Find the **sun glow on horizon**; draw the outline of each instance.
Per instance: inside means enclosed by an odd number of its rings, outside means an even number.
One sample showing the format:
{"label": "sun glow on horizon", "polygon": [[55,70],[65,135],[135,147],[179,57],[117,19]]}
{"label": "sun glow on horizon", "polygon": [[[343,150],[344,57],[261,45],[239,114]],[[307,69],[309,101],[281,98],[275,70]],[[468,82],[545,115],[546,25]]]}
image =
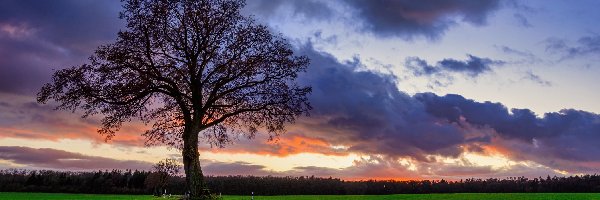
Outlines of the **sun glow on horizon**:
{"label": "sun glow on horizon", "polygon": [[201,154],[201,158],[222,162],[244,162],[266,166],[265,169],[280,172],[291,170],[297,167],[322,167],[336,169],[344,168],[353,166],[355,160],[359,159],[359,156],[355,154],[351,154],[344,156],[327,155],[314,153],[301,153],[282,156],[265,155],[248,153],[223,153],[205,152]]}

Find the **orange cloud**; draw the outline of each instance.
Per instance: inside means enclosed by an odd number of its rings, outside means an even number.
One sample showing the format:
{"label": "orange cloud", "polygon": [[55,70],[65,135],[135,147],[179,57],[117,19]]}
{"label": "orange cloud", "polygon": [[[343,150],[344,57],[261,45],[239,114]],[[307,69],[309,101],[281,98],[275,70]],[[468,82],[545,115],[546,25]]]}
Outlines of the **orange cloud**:
{"label": "orange cloud", "polygon": [[235,143],[224,148],[212,148],[205,144],[201,144],[200,151],[210,151],[216,153],[220,152],[235,153],[250,153],[254,154],[276,156],[285,157],[285,156],[303,153],[316,153],[326,155],[341,156],[345,156],[350,153],[321,138],[307,136],[299,134],[290,133],[279,137],[277,140],[270,141],[264,136],[258,136],[257,138],[250,140],[245,139],[236,141]]}
{"label": "orange cloud", "polygon": [[[85,139],[97,142],[104,142],[105,138],[98,133],[97,131],[101,124],[95,117],[85,118],[81,118],[79,113],[75,113],[53,110],[54,106],[48,105],[41,105],[31,101],[17,98],[13,99],[9,99],[9,101],[3,103],[0,107],[1,118],[0,125],[0,138],[20,138],[35,139],[55,141],[62,139]],[[124,125],[117,135],[111,142],[116,143],[137,146],[141,146],[145,143],[141,135],[146,128],[142,123],[134,121]]]}
{"label": "orange cloud", "polygon": [[[308,152],[315,153],[319,153],[327,155],[335,155],[342,156],[348,154],[344,152],[332,151],[332,144],[322,139],[311,137],[296,135],[292,135],[287,137],[281,137],[275,145],[276,155],[281,156],[285,156],[291,154],[295,154]],[[263,153],[267,154],[273,151],[264,151]]]}

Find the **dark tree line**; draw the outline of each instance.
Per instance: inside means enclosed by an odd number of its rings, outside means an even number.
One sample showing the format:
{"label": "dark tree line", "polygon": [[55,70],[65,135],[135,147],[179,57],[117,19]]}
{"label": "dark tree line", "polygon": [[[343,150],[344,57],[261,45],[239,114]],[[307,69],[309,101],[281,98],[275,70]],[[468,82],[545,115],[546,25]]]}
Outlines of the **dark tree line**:
{"label": "dark tree line", "polygon": [[[600,174],[563,177],[540,177],[531,179],[523,177],[512,177],[505,179],[469,179],[457,181],[435,180],[405,181],[380,180],[358,181],[345,181],[338,178],[324,178],[311,176],[289,177],[276,177],[268,176],[264,177],[248,176],[206,176],[206,183],[214,193],[226,195],[248,195],[252,192],[257,195],[293,195],[302,194],[306,195],[317,194],[322,195],[365,194],[369,195],[382,194],[425,193],[521,193],[544,192],[600,192]],[[0,192],[49,192],[72,193],[121,194],[156,194],[159,187],[163,194],[165,189],[169,194],[183,194],[185,190],[185,178],[178,176],[169,176],[167,183],[162,182],[165,173],[133,170],[121,170],[86,172],[74,172],[39,170],[13,170],[0,170]]]}
{"label": "dark tree line", "polygon": [[184,194],[186,184],[184,177],[167,175],[164,171],[159,170],[153,171],[123,170],[84,172],[55,171],[47,170],[26,170],[11,169],[7,170],[0,170],[0,192],[37,192],[60,193],[80,193],[103,194],[155,194],[164,193],[165,189],[170,194]]}
{"label": "dark tree line", "polygon": [[352,181],[345,181],[337,178],[303,177],[263,177],[243,176],[207,177],[207,184],[216,192],[227,194],[243,195],[251,192],[262,195],[291,195],[295,194],[316,195],[324,195],[328,194],[337,195],[351,194],[360,195],[432,193],[523,193],[546,192],[600,192],[600,175],[590,175],[563,177],[542,177],[530,179],[523,177],[512,177],[505,179],[490,178],[486,179],[469,179],[457,181],[435,180],[403,181],[384,180]]}

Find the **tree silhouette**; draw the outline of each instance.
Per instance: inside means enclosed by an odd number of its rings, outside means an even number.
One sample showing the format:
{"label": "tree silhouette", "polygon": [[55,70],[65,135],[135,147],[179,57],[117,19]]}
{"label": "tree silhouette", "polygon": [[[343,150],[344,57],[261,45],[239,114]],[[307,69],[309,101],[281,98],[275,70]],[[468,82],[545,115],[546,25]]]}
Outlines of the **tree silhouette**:
{"label": "tree silhouette", "polygon": [[101,127],[98,132],[110,140],[124,123],[137,119],[153,126],[144,133],[147,146],[162,143],[181,149],[188,188],[192,198],[199,198],[204,184],[199,158],[198,146],[199,138],[217,147],[223,147],[239,135],[252,139],[259,130],[268,134],[271,139],[284,132],[284,124],[293,122],[297,116],[307,112],[310,108],[307,97],[311,87],[299,86],[296,82],[297,74],[305,70],[309,62],[308,58],[294,55],[289,44],[280,36],[272,34],[267,27],[256,23],[253,19],[241,15],[240,11],[246,3],[242,0],[126,0],[119,18],[126,20],[126,29],[119,32],[117,42],[99,47],[90,58],[90,63],[56,71],[51,82],[43,86],[37,97],[38,102],[45,103],[51,99],[59,103],[57,109],[76,111],[83,110],[83,117],[98,114],[102,116]]}
{"label": "tree silhouette", "polygon": [[[153,166],[154,171],[147,176],[145,182],[148,187],[153,189],[153,194],[159,196],[164,193],[168,183],[169,183],[171,178],[178,177],[180,168],[181,167],[175,159],[171,159],[167,158],[167,159],[162,160],[157,163]],[[171,193],[172,193],[172,191],[168,191]]]}

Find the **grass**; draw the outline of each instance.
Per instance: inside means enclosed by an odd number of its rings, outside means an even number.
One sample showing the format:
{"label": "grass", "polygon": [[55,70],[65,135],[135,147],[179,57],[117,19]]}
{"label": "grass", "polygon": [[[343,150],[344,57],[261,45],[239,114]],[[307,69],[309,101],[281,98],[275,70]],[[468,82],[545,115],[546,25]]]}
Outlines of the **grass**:
{"label": "grass", "polygon": [[[346,200],[478,200],[482,199],[491,200],[546,200],[550,199],[555,200],[600,200],[600,193],[509,193],[463,193],[461,194],[408,194],[386,195],[301,195],[279,196],[254,196],[255,200]],[[4,193],[0,192],[0,199],[23,200],[77,200],[81,199],[100,200],[145,200],[176,199],[176,197],[170,198],[160,198],[147,195],[113,195],[91,194],[74,194],[52,193],[11,193],[13,192]],[[223,196],[223,200],[250,200],[251,196]]]}
{"label": "grass", "polygon": [[[600,193],[461,193],[459,194],[408,194],[386,195],[305,195],[283,196],[260,196],[253,198],[256,200],[274,200],[278,199],[291,200],[485,200],[563,200],[600,200]],[[247,200],[251,198],[248,196],[225,196],[223,200]]]}
{"label": "grass", "polygon": [[[0,192],[0,199],[2,200],[6,199],[7,200],[79,200],[83,199],[88,200],[152,200],[167,199],[165,198],[159,198],[149,195],[123,195],[101,194],[75,194],[53,193],[31,193],[9,192]],[[178,198],[176,198],[170,198],[174,200]]]}

